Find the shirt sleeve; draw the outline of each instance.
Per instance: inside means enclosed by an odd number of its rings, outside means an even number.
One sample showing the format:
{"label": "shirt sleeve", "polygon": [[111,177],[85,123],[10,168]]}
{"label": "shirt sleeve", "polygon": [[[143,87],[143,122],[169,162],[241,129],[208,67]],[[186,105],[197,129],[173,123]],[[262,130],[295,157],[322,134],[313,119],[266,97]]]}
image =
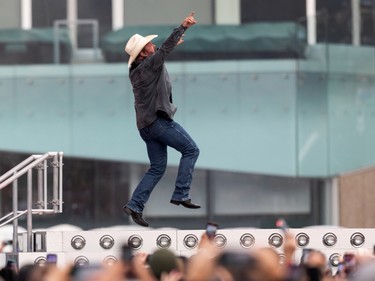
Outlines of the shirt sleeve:
{"label": "shirt sleeve", "polygon": [[149,60],[149,62],[154,70],[162,66],[171,51],[173,51],[179,41],[186,30],[188,28],[186,28],[181,25],[173,29],[172,33],[170,35],[164,42],[161,46]]}

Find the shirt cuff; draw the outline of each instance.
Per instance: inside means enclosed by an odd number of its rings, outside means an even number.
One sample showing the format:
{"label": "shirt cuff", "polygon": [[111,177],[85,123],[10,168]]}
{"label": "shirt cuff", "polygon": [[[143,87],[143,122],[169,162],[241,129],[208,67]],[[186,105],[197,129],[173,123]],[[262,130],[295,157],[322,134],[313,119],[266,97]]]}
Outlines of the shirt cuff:
{"label": "shirt cuff", "polygon": [[178,27],[181,29],[185,32],[188,28],[183,26],[182,24]]}

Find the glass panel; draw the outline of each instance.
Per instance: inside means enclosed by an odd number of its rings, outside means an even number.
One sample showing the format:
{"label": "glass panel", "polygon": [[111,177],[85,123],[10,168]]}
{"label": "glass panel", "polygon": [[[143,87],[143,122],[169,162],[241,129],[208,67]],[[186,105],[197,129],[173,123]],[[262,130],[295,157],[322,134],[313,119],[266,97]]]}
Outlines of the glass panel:
{"label": "glass panel", "polygon": [[317,17],[305,18],[300,21],[301,25],[306,27],[312,23],[316,23],[317,29],[317,44],[308,44],[307,40],[302,59],[297,60],[297,76],[296,83],[297,87],[296,106],[296,110],[297,116],[296,121],[297,155],[297,174],[304,176],[315,176],[328,175],[328,167],[329,165],[327,156],[328,150],[328,145],[327,88],[328,75],[327,74],[328,65],[327,60],[328,55],[327,50],[328,46],[326,42],[327,26],[327,14],[319,11]]}
{"label": "glass panel", "polygon": [[215,215],[242,215],[281,214],[306,214],[310,212],[310,184],[309,180],[256,175],[233,173],[220,172],[215,174],[214,184],[215,188],[215,199],[214,203],[215,209]]}

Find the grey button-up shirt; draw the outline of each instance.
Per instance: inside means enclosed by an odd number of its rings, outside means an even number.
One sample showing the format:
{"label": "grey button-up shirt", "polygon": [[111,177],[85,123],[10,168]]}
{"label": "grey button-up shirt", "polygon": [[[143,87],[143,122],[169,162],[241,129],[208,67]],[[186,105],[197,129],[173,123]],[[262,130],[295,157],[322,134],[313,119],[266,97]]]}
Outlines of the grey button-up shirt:
{"label": "grey button-up shirt", "polygon": [[186,29],[181,25],[173,30],[171,34],[154,54],[139,62],[134,62],[131,67],[129,73],[129,77],[132,85],[135,100],[134,103],[136,114],[137,128],[141,129],[153,123],[157,118],[157,112],[160,111],[165,112],[166,116],[172,119],[177,109],[175,105],[172,102],[172,88],[168,72],[164,64],[169,54],[175,47],[182,36]]}

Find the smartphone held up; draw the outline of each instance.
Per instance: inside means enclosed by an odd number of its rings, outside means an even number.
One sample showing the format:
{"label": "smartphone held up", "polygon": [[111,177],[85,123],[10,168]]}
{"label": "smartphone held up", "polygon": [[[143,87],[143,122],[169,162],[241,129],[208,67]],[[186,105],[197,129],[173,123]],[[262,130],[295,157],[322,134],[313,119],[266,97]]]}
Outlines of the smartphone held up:
{"label": "smartphone held up", "polygon": [[218,228],[218,224],[212,222],[208,222],[206,226],[206,234],[210,240],[213,240],[214,239]]}
{"label": "smartphone held up", "polygon": [[280,218],[278,219],[277,219],[275,224],[277,228],[281,229],[284,232],[282,233],[286,233],[289,229],[289,227],[286,221],[284,220],[286,219]]}

